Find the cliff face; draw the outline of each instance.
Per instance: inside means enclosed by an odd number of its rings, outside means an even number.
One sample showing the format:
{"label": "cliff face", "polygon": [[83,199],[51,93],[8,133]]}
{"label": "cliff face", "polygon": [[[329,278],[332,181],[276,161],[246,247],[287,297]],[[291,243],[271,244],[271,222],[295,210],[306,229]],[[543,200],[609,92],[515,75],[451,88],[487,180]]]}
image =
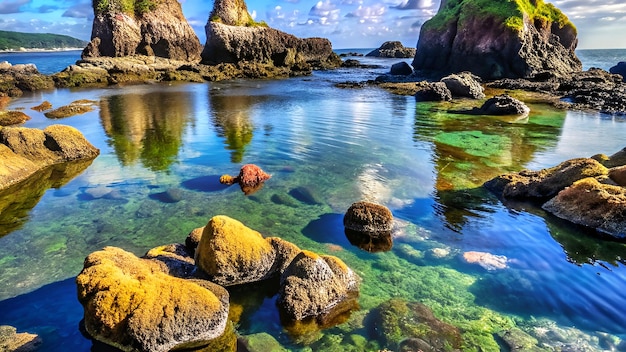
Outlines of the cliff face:
{"label": "cliff face", "polygon": [[180,4],[175,0],[93,0],[95,17],[93,23],[91,41],[83,51],[83,57],[117,57],[133,55],[141,55],[156,56],[183,61],[199,61],[202,48],[199,40],[183,15]]}
{"label": "cliff face", "polygon": [[542,72],[548,71],[557,76],[563,76],[582,69],[582,65],[574,53],[577,43],[577,32],[575,27],[562,12],[550,4],[546,4],[541,0],[516,0],[506,1],[484,0],[443,0],[437,15],[422,26],[415,57],[412,63],[415,69],[435,72],[443,75],[463,71],[469,71],[485,79],[512,78],[528,78]]}
{"label": "cliff face", "polygon": [[211,64],[224,63],[233,63],[244,61],[272,64],[276,66],[299,67],[311,64],[315,66],[328,64],[333,65],[339,65],[341,61],[332,50],[332,46],[329,40],[321,38],[310,38],[302,39],[275,29],[267,27],[266,23],[257,23],[251,17],[243,0],[215,0],[213,9],[206,27],[207,40],[202,55],[202,63]]}

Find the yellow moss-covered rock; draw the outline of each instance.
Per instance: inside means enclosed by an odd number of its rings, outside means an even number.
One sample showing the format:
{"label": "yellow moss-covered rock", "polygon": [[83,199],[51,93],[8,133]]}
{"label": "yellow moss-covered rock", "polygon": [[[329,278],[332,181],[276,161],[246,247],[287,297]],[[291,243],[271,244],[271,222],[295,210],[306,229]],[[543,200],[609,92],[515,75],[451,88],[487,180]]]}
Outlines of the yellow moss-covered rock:
{"label": "yellow moss-covered rock", "polygon": [[300,320],[310,317],[323,316],[343,301],[357,296],[360,278],[342,261],[338,257],[319,255],[304,249],[294,258],[281,277],[281,285],[277,303],[285,317],[295,320]]}
{"label": "yellow moss-covered rock", "polygon": [[30,120],[30,117],[23,112],[19,111],[13,111],[0,111],[0,126],[5,126],[18,125]]}
{"label": "yellow moss-covered rock", "polygon": [[205,227],[196,251],[196,265],[210,277],[212,281],[226,286],[258,281],[268,278],[274,274],[272,270],[276,256],[276,252],[270,243],[258,232],[247,227],[240,222],[226,216],[220,215],[212,218]]}
{"label": "yellow moss-covered rock", "polygon": [[222,335],[226,328],[229,305],[229,294],[224,288],[204,280],[186,280],[170,276],[163,272],[164,268],[160,262],[140,258],[119,248],[107,247],[102,250],[90,254],[85,260],[83,269],[76,279],[78,298],[84,309],[84,320],[85,330],[95,339],[126,351],[166,351],[176,348],[190,348],[204,346],[211,340]]}

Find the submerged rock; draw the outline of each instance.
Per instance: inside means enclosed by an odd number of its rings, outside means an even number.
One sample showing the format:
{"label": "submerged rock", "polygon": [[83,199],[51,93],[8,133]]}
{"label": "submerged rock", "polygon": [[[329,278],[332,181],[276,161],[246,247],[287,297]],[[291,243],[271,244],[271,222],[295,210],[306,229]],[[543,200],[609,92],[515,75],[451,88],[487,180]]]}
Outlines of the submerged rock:
{"label": "submerged rock", "polygon": [[131,253],[115,247],[105,247],[104,249],[90,254],[85,260],[83,269],[76,279],[79,300],[84,309],[84,326],[87,333],[95,339],[125,351],[166,351],[176,348],[191,348],[203,346],[224,333],[228,320],[229,294],[224,288],[204,280],[185,280],[168,275],[163,271],[164,267],[159,262],[138,258]]}
{"label": "submerged rock", "polygon": [[495,255],[490,253],[473,251],[463,253],[463,259],[468,263],[473,264],[477,264],[485,269],[490,271],[499,269],[503,269],[507,268],[507,264],[508,260],[506,256],[500,255]]}
{"label": "submerged rock", "polygon": [[340,259],[332,256],[321,256],[309,251],[301,251],[292,261],[281,276],[281,285],[278,295],[277,303],[282,312],[287,318],[295,320],[302,320],[309,317],[323,316],[342,302],[358,296],[359,282],[360,278]]}
{"label": "submerged rock", "polygon": [[619,239],[626,239],[626,187],[604,184],[595,179],[590,177],[578,181],[561,191],[553,198],[543,205],[543,209],[559,217],[577,224],[593,228],[600,232]]}
{"label": "submerged rock", "polygon": [[380,47],[372,51],[365,55],[366,56],[374,57],[393,58],[411,58],[415,56],[416,49],[404,47],[400,41],[388,41],[383,43]]}
{"label": "submerged rock", "polygon": [[470,1],[449,0],[441,2],[438,13],[422,26],[413,65],[414,69],[438,73],[442,75],[464,71],[469,71],[483,78],[494,79],[509,77],[531,77],[541,72],[548,71],[557,76],[563,76],[575,71],[581,71],[582,65],[575,53],[577,42],[577,31],[575,27],[563,13],[551,4],[547,4],[542,0],[537,0],[527,7],[515,1],[492,4],[480,1]]}

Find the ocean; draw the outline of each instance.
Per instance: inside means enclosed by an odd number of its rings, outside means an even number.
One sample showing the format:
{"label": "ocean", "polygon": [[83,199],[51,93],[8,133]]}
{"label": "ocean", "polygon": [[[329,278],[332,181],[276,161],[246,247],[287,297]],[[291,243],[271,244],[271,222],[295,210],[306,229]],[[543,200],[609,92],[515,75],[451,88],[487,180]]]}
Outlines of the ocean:
{"label": "ocean", "polygon": [[[592,112],[559,110],[544,104],[528,102],[531,111],[527,119],[449,114],[448,109],[473,107],[475,101],[461,100],[451,103],[417,103],[413,97],[394,95],[374,87],[342,90],[336,83],[373,79],[398,60],[356,57],[365,63],[378,64],[378,68],[317,71],[310,76],[286,79],[193,83],[171,83],[38,91],[12,100],[6,109],[20,109],[32,117],[23,126],[39,128],[61,123],[78,128],[102,153],[92,162],[46,174],[15,191],[0,194],[0,325],[13,325],[21,332],[38,333],[43,340],[42,351],[107,351],[84,336],[79,328],[83,314],[74,283],[88,253],[113,245],[140,256],[156,246],[183,242],[191,230],[205,225],[214,215],[228,215],[266,236],[278,236],[307,250],[339,257],[362,278],[358,306],[341,324],[320,330],[297,331],[286,329],[276,307],[276,286],[254,285],[230,288],[232,308],[241,310],[235,321],[238,334],[254,339],[269,339],[290,351],[373,351],[396,348],[403,333],[385,335],[384,331],[402,331],[402,326],[381,328],[375,317],[382,304],[392,299],[426,304],[438,318],[461,329],[464,350],[506,351],[497,333],[514,325],[552,348],[592,351],[619,350],[622,339],[626,339],[626,244],[598,239],[588,230],[553,217],[535,204],[504,204],[479,186],[501,173],[550,167],[568,159],[602,153],[610,155],[626,147],[626,118]],[[399,227],[390,251],[371,253],[353,245],[344,233],[342,217],[351,204],[364,199],[388,206]],[[223,187],[217,181],[222,174],[237,174],[243,164],[255,163],[272,175],[261,190],[246,196],[237,186]],[[0,59],[16,63],[35,62],[43,73],[57,72],[80,57],[80,52],[1,54]],[[30,108],[48,100],[56,108],[82,98],[94,101],[94,111],[54,121]],[[606,68],[626,57],[626,50],[582,50],[578,53],[585,67]],[[471,252],[485,253],[499,259],[500,266],[482,266],[463,259]],[[416,331],[421,325],[407,322],[403,331]]]}

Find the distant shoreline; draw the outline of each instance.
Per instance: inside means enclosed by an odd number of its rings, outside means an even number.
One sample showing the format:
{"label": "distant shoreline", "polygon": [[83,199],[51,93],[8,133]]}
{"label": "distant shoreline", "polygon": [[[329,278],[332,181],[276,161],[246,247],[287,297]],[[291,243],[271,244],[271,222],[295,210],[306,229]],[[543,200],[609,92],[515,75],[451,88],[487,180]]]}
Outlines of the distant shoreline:
{"label": "distant shoreline", "polygon": [[81,51],[85,48],[55,48],[51,49],[37,48],[22,48],[18,50],[0,50],[0,54],[25,53],[49,52],[53,52],[74,51]]}

